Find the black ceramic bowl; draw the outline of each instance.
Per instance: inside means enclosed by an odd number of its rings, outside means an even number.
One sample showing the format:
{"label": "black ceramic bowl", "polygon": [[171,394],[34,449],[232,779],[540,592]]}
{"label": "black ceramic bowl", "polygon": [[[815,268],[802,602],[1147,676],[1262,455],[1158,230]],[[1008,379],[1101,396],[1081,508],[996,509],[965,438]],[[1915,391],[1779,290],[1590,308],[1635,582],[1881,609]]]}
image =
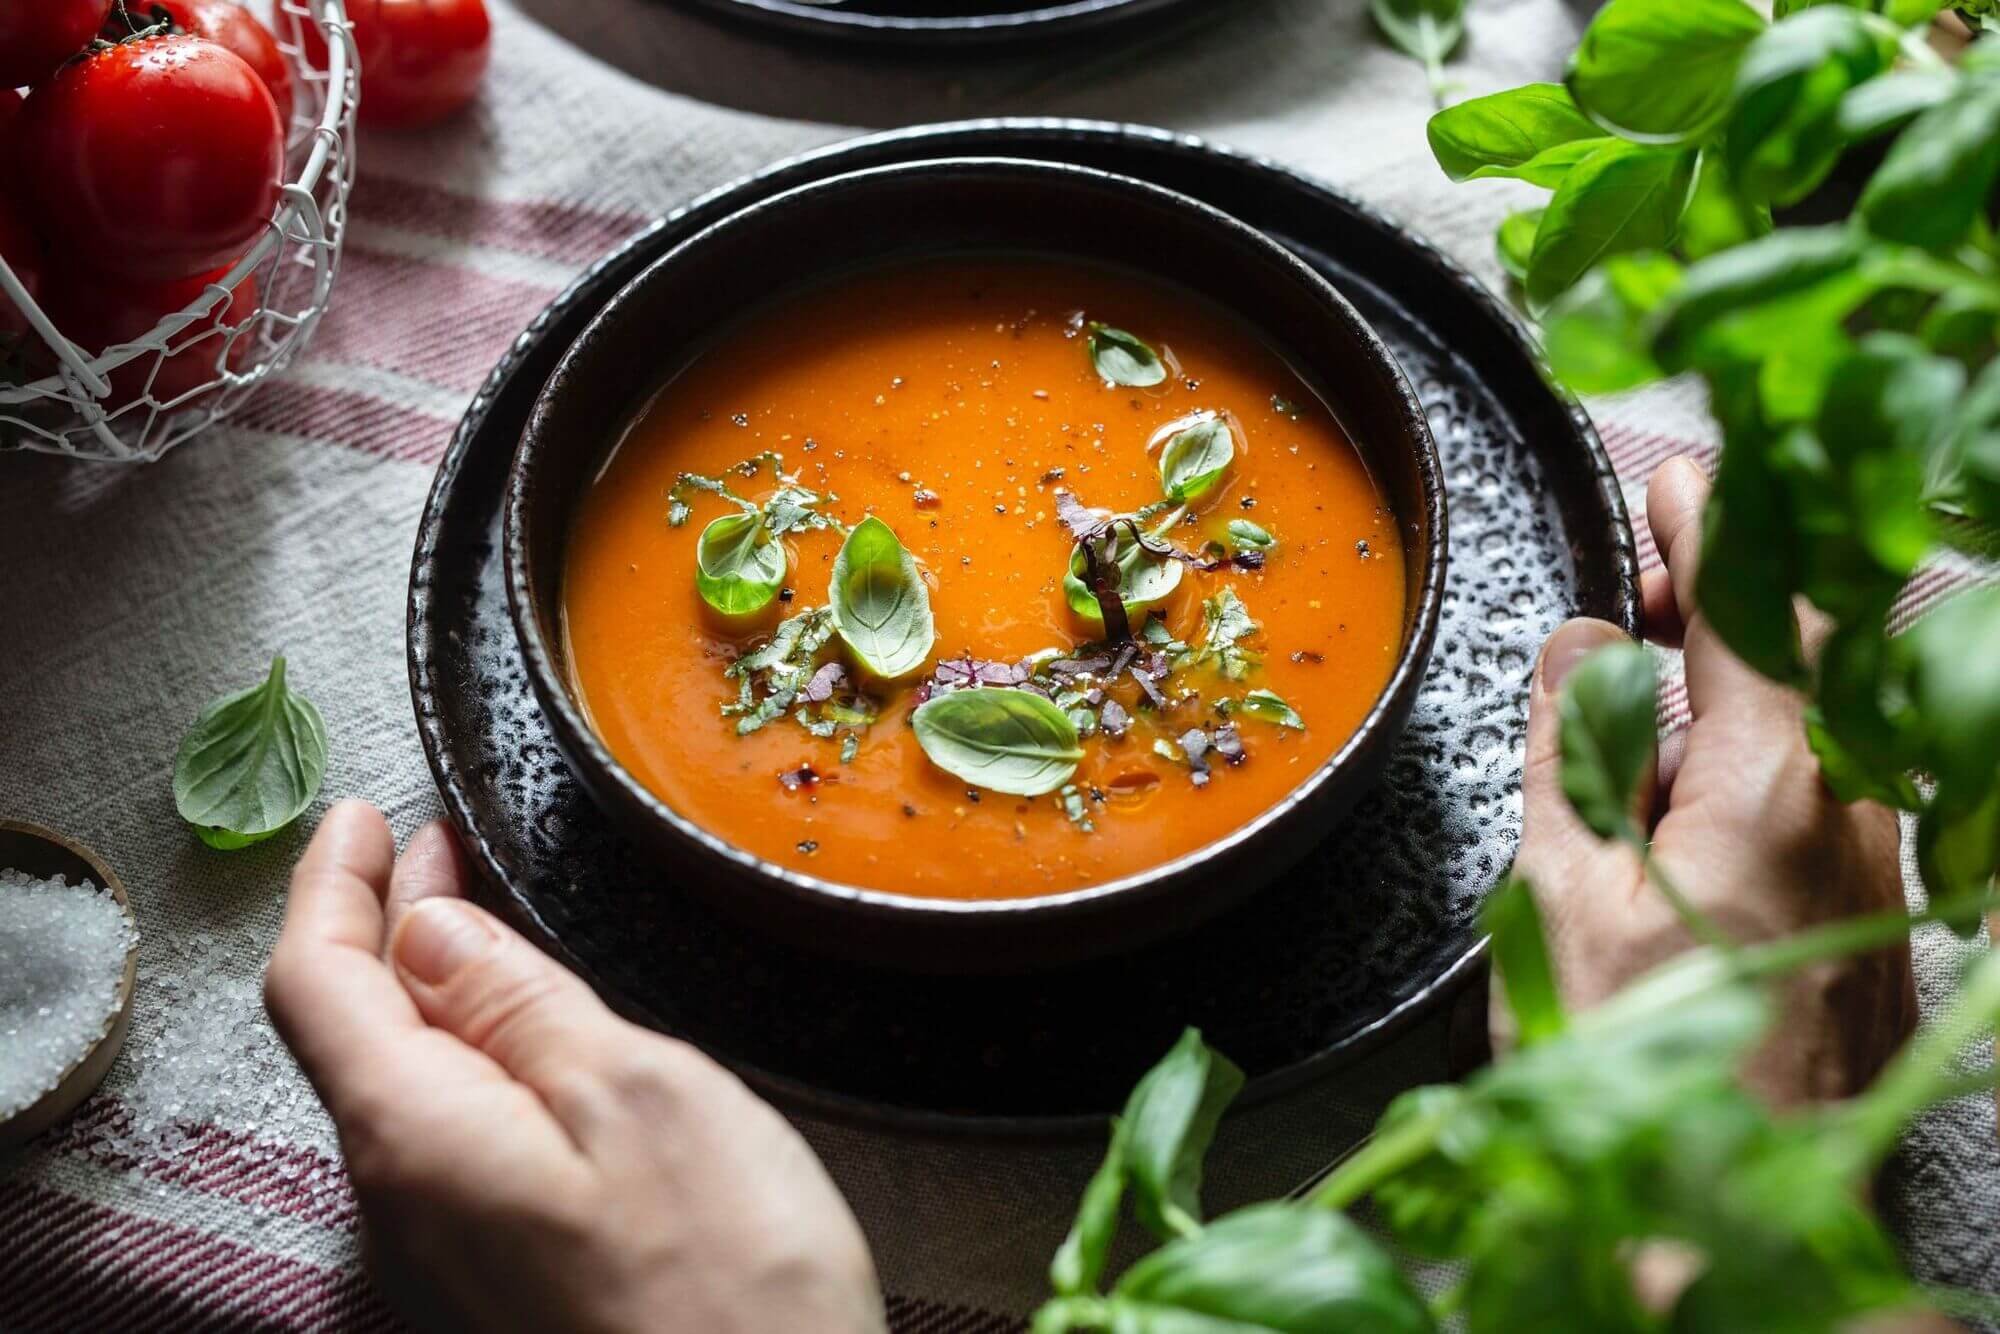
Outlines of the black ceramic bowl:
{"label": "black ceramic bowl", "polygon": [[[1063,164],[962,157],[866,169],[791,190],[729,216],[666,254],[612,298],[562,359],[538,398],[512,464],[503,522],[509,603],[533,687],[559,746],[593,799],[658,859],[662,892],[691,892],[795,942],[884,963],[937,971],[1018,970],[1112,952],[1185,928],[1286,870],[1378,779],[1422,680],[1437,630],[1445,578],[1446,516],[1441,466],[1422,409],[1396,362],[1357,311],[1315,271],[1263,234],[1192,198],[1121,176]],[[641,785],[605,750],[572,695],[561,654],[560,588],[570,522],[584,489],[656,389],[697,357],[744,311],[845,271],[932,254],[1036,253],[1174,276],[1181,286],[1269,332],[1355,440],[1401,522],[1407,559],[1407,612],[1399,658],[1381,697],[1349,741],[1284,800],[1221,840],[1148,871],[1086,889],[1037,899],[937,901],[833,883],[760,859],[689,821]]]}

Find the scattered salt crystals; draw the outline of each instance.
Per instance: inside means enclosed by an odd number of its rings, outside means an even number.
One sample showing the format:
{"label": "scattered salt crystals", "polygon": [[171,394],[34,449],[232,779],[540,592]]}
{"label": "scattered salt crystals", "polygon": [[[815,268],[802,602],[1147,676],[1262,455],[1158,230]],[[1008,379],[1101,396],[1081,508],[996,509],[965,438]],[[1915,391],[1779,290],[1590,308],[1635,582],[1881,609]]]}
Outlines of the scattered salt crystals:
{"label": "scattered salt crystals", "polygon": [[138,935],[114,897],[87,879],[72,887],[60,876],[45,881],[14,869],[0,868],[0,1118],[23,1110],[52,1088],[108,1029],[115,1014],[124,962]]}

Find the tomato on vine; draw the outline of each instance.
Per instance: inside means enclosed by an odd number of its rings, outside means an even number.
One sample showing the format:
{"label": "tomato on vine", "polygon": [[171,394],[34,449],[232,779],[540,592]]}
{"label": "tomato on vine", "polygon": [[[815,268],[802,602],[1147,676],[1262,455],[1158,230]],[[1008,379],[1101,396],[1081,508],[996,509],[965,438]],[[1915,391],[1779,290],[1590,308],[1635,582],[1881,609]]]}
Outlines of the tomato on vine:
{"label": "tomato on vine", "polygon": [[[360,121],[387,127],[415,127],[439,121],[474,100],[490,57],[491,23],[483,0],[352,0],[348,8],[361,69]],[[326,68],[326,45],[315,26],[305,31],[306,58],[317,68]]]}
{"label": "tomato on vine", "polygon": [[112,9],[112,0],[0,0],[0,89],[7,90],[40,82],[62,63],[92,43]]}
{"label": "tomato on vine", "polygon": [[258,75],[275,100],[281,125],[289,127],[295,102],[291,68],[272,33],[247,7],[232,0],[126,0],[133,19],[143,24],[156,10],[164,12],[176,30],[214,42],[242,58]]}
{"label": "tomato on vine", "polygon": [[284,136],[274,98],[249,63],[213,42],[187,35],[159,35],[101,48],[66,66],[31,94],[20,119],[22,174],[37,184],[28,201],[42,238],[73,264],[112,278],[161,283],[206,272],[241,257],[269,222],[278,203]]}

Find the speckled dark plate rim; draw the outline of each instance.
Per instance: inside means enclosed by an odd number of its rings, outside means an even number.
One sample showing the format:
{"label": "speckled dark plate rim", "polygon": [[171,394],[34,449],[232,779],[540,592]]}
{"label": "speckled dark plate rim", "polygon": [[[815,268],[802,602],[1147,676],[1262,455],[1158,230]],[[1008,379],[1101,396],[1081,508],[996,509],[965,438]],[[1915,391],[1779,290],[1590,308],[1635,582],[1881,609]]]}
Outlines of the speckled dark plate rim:
{"label": "speckled dark plate rim", "polygon": [[684,4],[735,22],[779,31],[795,37],[830,37],[884,46],[1009,45],[1067,37],[1192,7],[1194,0],[1069,0],[1063,3],[1043,3],[985,13],[931,17],[879,14],[860,9],[829,8],[787,0],[679,0]]}
{"label": "speckled dark plate rim", "polygon": [[[1337,287],[1302,258],[1257,229],[1191,196],[1129,177],[1068,163],[951,155],[843,171],[755,201],[675,246],[609,299],[564,354],[538,399],[512,463],[504,506],[503,543],[508,600],[521,650],[547,721],[567,751],[693,851],[732,868],[777,911],[786,899],[841,905],[847,913],[889,923],[1031,921],[1050,931],[1115,901],[1121,912],[1146,904],[1167,911],[1218,864],[1240,859],[1324,809],[1323,801],[1341,783],[1353,784],[1368,752],[1393,742],[1429,667],[1444,600],[1449,532],[1442,464],[1423,409],[1399,363],[1376,331]],[[562,398],[575,361],[616,357],[615,344],[629,337],[625,306],[644,303],[640,283],[671,279],[718,234],[784,215],[797,196],[815,197],[932,181],[949,190],[959,178],[996,172],[1022,189],[1099,191],[1199,223],[1212,253],[1230,249],[1311,293],[1328,326],[1338,326],[1358,353],[1340,352],[1338,366],[1311,366],[1310,382],[1330,386],[1371,374],[1385,403],[1393,401],[1402,439],[1380,444],[1380,450],[1413,453],[1423,512],[1396,516],[1429,545],[1406,595],[1412,611],[1390,676],[1348,740],[1282,797],[1235,830],[1172,860],[1087,888],[1025,898],[956,900],[886,892],[826,879],[758,856],[696,823],[659,798],[615,758],[582,715],[539,610],[554,594],[534,581],[527,514],[550,448],[569,448]]]}
{"label": "speckled dark plate rim", "polygon": [[[442,801],[491,891],[485,899],[515,926],[594,985],[600,980],[514,892],[493,845],[480,828],[470,792],[451,769],[440,713],[432,702],[439,689],[438,662],[450,651],[431,631],[436,607],[428,583],[458,479],[499,398],[558,322],[575,317],[579,330],[593,308],[643,267],[664,232],[689,235],[743,203],[854,165],[952,153],[1055,150],[1069,143],[1171,157],[1209,157],[1241,172],[1262,174],[1320,207],[1333,207],[1394,241],[1495,325],[1519,356],[1523,374],[1546,385],[1572,429],[1568,445],[1581,453],[1611,530],[1597,535],[1612,557],[1618,597],[1611,619],[1635,634],[1639,626],[1638,560],[1616,472],[1582,404],[1553,382],[1531,333],[1518,315],[1453,259],[1379,210],[1272,160],[1152,127],[1060,118],[996,118],[908,128],[836,143],[783,161],[725,184],[645,228],[586,270],[529,325],[476,393],[440,462],[420,521],[413,561],[408,609],[408,658],[417,727]],[[841,1095],[737,1061],[733,1067],[752,1084],[788,1105],[838,1121],[923,1134],[1043,1139],[1101,1135],[1104,1116],[988,1116],[922,1111]],[[1488,942],[1479,937],[1398,1003],[1306,1059],[1252,1080],[1239,1101],[1247,1106],[1301,1087],[1380,1048],[1454,999],[1481,971]],[[610,1001],[643,1023],[648,1019],[610,993]],[[1143,162],[1127,168],[1144,179]]]}

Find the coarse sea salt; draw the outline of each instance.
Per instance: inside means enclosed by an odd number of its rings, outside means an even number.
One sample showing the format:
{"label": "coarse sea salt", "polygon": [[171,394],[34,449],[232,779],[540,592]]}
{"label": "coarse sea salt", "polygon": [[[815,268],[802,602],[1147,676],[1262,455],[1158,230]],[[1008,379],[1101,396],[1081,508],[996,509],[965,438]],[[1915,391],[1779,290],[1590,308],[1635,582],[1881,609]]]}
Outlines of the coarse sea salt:
{"label": "coarse sea salt", "polygon": [[109,1028],[115,1014],[124,962],[138,935],[112,893],[87,879],[72,886],[61,876],[44,880],[14,869],[0,868],[0,1120],[23,1110],[49,1091]]}

